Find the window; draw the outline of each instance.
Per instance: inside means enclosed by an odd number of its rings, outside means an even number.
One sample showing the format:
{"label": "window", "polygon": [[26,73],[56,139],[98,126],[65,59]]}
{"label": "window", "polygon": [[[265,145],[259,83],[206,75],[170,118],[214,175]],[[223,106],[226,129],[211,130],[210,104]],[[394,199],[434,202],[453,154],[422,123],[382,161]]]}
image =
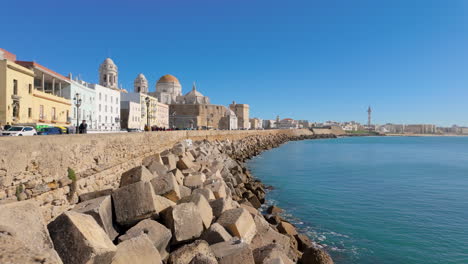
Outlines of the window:
{"label": "window", "polygon": [[14,79],[13,82],[13,93],[14,95],[18,95],[18,81]]}
{"label": "window", "polygon": [[66,113],[67,123],[69,119],[69,110],[67,110]]}
{"label": "window", "polygon": [[107,93],[105,96],[105,102],[107,102]]}
{"label": "window", "polygon": [[111,105],[110,108],[110,113],[112,113],[112,109],[113,110]]}
{"label": "window", "polygon": [[105,105],[105,112],[107,112],[107,105]]}
{"label": "window", "polygon": [[32,92],[32,84],[29,84],[28,86],[29,94],[33,93]]}
{"label": "window", "polygon": [[99,104],[99,111],[101,111],[101,104]]}
{"label": "window", "polygon": [[100,92],[99,95],[99,100],[102,100],[102,97]]}
{"label": "window", "polygon": [[44,113],[44,106],[42,105],[40,105],[39,110],[39,119],[43,120],[45,118]]}
{"label": "window", "polygon": [[28,117],[31,118],[32,116],[32,108],[28,108]]}
{"label": "window", "polygon": [[52,113],[51,111],[52,117],[51,116],[52,120],[56,120],[56,108],[54,107],[52,107]]}
{"label": "window", "polygon": [[25,131],[32,131],[33,128],[29,127],[25,127],[24,130]]}
{"label": "window", "polygon": [[107,123],[107,115],[105,118],[105,122]]}
{"label": "window", "polygon": [[101,123],[101,116],[99,114],[99,123]]}

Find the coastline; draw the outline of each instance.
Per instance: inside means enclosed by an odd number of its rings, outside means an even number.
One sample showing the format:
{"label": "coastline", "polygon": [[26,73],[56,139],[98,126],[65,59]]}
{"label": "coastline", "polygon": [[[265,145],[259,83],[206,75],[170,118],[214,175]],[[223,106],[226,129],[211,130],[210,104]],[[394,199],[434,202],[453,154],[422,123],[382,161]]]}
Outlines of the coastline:
{"label": "coastline", "polygon": [[468,135],[449,134],[386,134],[386,136],[399,137],[468,137]]}

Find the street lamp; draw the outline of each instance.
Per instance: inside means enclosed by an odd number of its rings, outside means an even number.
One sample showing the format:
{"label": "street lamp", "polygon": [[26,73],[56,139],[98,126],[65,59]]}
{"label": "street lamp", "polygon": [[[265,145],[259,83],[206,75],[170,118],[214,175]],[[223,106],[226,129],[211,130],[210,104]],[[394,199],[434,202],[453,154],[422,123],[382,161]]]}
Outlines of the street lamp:
{"label": "street lamp", "polygon": [[76,122],[77,120],[76,130],[78,134],[79,124],[79,109],[81,105],[82,101],[81,97],[80,99],[80,94],[78,93],[76,93],[74,98],[73,98],[75,106],[76,106],[77,112],[77,117]]}
{"label": "street lamp", "polygon": [[148,97],[146,97],[145,100],[147,108],[147,126],[148,130],[146,131],[150,131],[149,118],[149,114],[150,98]]}

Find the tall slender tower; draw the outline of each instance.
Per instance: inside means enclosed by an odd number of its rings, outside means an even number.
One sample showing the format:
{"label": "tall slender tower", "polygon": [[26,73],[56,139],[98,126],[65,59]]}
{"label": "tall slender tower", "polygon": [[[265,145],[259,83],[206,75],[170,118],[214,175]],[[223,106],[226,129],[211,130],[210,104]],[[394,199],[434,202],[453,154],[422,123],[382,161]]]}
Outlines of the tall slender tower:
{"label": "tall slender tower", "polygon": [[118,69],[112,59],[108,58],[106,58],[99,68],[99,84],[106,87],[114,89],[118,89]]}
{"label": "tall slender tower", "polygon": [[368,115],[368,128],[370,132],[371,129],[371,118],[372,110],[370,106],[369,107],[367,111]]}

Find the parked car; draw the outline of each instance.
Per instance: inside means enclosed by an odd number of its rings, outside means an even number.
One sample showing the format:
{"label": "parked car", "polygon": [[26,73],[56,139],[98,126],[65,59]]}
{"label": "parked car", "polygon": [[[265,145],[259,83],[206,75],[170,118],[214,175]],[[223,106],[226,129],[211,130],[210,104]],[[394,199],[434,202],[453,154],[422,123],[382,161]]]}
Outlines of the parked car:
{"label": "parked car", "polygon": [[130,132],[142,132],[140,129],[136,128],[129,128],[125,131]]}
{"label": "parked car", "polygon": [[13,126],[7,130],[2,132],[2,136],[30,136],[37,135],[37,134],[36,130],[32,127],[26,126]]}
{"label": "parked car", "polygon": [[63,133],[61,128],[55,127],[46,127],[48,128],[44,128],[39,132],[36,134],[40,135],[58,135]]}

